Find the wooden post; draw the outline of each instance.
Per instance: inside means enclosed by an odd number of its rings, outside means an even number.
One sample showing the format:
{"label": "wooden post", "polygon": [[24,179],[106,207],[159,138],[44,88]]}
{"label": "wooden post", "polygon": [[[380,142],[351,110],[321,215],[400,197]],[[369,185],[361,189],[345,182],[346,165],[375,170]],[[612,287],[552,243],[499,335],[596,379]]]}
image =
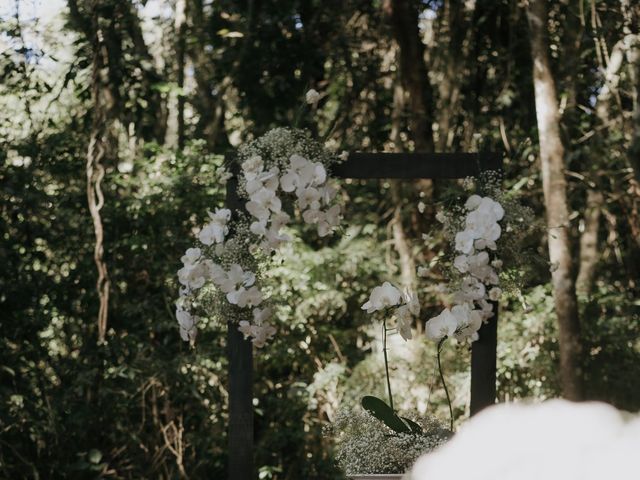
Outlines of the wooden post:
{"label": "wooden post", "polygon": [[[253,452],[253,352],[252,343],[244,338],[235,322],[228,322],[227,342],[228,366],[229,421],[228,430],[228,480],[250,480],[255,478]],[[227,184],[226,201],[227,208],[231,210],[233,215],[243,206],[237,192],[239,167],[234,155],[228,154],[226,158],[229,169],[232,175]]]}
{"label": "wooden post", "polygon": [[472,343],[471,366],[471,391],[470,412],[472,416],[485,408],[494,404],[496,399],[496,368],[497,346],[497,333],[498,311],[499,306],[497,302],[492,302],[495,314],[488,322],[481,327],[478,333],[480,338]]}

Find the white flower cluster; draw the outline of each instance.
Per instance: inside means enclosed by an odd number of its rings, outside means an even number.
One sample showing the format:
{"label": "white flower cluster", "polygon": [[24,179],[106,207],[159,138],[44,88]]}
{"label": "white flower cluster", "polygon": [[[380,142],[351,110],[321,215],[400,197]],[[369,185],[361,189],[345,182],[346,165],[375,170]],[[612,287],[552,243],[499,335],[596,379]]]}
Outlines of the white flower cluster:
{"label": "white flower cluster", "polygon": [[336,196],[337,190],[327,183],[327,175],[325,167],[319,162],[312,162],[298,154],[292,154],[289,158],[289,167],[281,177],[277,166],[265,171],[264,163],[260,155],[254,155],[242,163],[245,190],[249,198],[245,208],[254,219],[250,227],[251,232],[262,239],[260,246],[267,254],[275,250],[282,244],[290,240],[288,236],[280,232],[281,228],[287,225],[290,219],[289,215],[282,211],[282,201],[277,195],[279,187],[285,193],[295,192],[298,207],[303,211],[302,217],[306,223],[317,225],[318,234],[322,237],[329,235],[340,222],[340,205],[329,206]]}
{"label": "white flower cluster", "polygon": [[241,165],[240,190],[248,198],[245,207],[250,222],[243,223],[247,216],[240,213],[235,220],[235,236],[242,235],[241,244],[245,255],[238,255],[238,251],[225,245],[225,240],[230,230],[231,210],[219,209],[209,214],[210,220],[199,232],[198,238],[203,248],[190,248],[182,258],[183,266],[177,274],[182,286],[176,312],[183,340],[193,342],[196,336],[198,317],[193,314],[196,304],[196,293],[209,282],[224,295],[226,302],[237,307],[251,309],[251,320],[239,321],[239,330],[257,346],[261,348],[275,333],[275,328],[267,322],[273,311],[270,307],[258,308],[263,302],[263,293],[256,284],[256,273],[243,260],[260,250],[268,255],[290,240],[289,236],[281,231],[290,221],[290,216],[282,210],[283,203],[278,193],[294,193],[296,202],[306,223],[315,225],[321,237],[331,234],[340,221],[340,206],[332,204],[338,190],[327,183],[327,173],[324,163],[317,161],[312,161],[297,153],[283,156],[283,149],[306,151],[308,156],[328,162],[327,158],[300,140],[304,137],[292,131],[277,128],[260,139],[254,145],[269,146],[268,152],[277,152],[276,158],[270,158],[267,166],[260,153],[245,154]]}
{"label": "white flower cluster", "polygon": [[464,229],[455,235],[455,248],[459,255],[454,258],[454,267],[463,277],[459,288],[453,295],[454,306],[443,310],[439,315],[426,322],[426,333],[429,338],[438,341],[445,337],[454,337],[459,340],[468,340],[475,341],[478,337],[478,331],[484,321],[493,316],[493,306],[489,301],[497,301],[501,295],[497,270],[502,267],[502,262],[493,255],[493,261],[487,250],[496,251],[496,241],[501,237],[501,228],[498,222],[504,217],[504,209],[499,203],[488,197],[472,195],[465,204],[467,212]]}
{"label": "white flower cluster", "polygon": [[394,308],[394,317],[396,320],[398,333],[406,340],[412,339],[411,325],[413,317],[418,317],[420,310],[420,304],[415,294],[407,289],[402,292],[399,289],[388,282],[384,282],[381,286],[375,287],[371,293],[369,300],[360,307],[368,313],[371,313],[388,308]]}
{"label": "white flower cluster", "polygon": [[[196,339],[198,318],[190,312],[193,302],[193,295],[209,281],[225,294],[228,302],[241,308],[250,307],[256,307],[262,303],[263,295],[259,288],[255,285],[256,277],[253,272],[243,270],[242,266],[236,263],[231,264],[228,270],[210,258],[206,258],[201,249],[196,247],[188,249],[182,258],[183,266],[178,272],[178,277],[181,284],[180,297],[176,304],[176,317],[180,326],[180,334],[183,340],[192,342]],[[198,236],[199,240],[205,245],[210,246],[215,244],[215,251],[217,255],[223,254],[225,236],[229,233],[228,223],[231,217],[231,212],[227,209],[218,209],[214,214],[209,213],[212,221],[203,227]],[[274,334],[275,329],[264,322],[265,318],[264,311],[256,308],[253,310],[254,320],[250,330],[242,330],[245,336],[250,335],[257,346],[262,346],[266,340]]]}

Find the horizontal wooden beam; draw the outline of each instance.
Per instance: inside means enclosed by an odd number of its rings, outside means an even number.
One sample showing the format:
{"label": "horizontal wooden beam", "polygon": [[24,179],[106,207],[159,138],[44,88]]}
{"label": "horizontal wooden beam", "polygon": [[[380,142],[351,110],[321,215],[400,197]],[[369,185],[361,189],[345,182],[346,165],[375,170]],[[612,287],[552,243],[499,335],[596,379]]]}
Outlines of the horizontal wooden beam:
{"label": "horizontal wooden beam", "polygon": [[471,176],[477,176],[481,171],[492,170],[500,170],[502,166],[502,155],[498,153],[350,153],[348,159],[332,169],[332,176],[340,178],[367,179],[416,179],[420,178],[445,179],[465,178]]}

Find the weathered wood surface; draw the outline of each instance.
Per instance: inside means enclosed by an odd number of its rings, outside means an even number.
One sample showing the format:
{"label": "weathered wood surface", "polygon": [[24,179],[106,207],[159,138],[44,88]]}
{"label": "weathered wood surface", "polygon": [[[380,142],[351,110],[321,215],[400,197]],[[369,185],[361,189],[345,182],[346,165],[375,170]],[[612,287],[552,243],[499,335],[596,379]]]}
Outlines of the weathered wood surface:
{"label": "weathered wood surface", "polygon": [[[235,323],[228,321],[227,343],[229,370],[228,385],[229,403],[228,448],[228,480],[246,480],[256,478],[254,469],[253,448],[253,354],[252,343],[245,339]],[[238,210],[243,206],[237,192],[237,176],[239,169],[234,155],[227,155],[226,159],[228,167],[233,176],[227,183],[227,191],[226,206],[233,212]]]}
{"label": "weathered wood surface", "polygon": [[472,343],[471,368],[471,391],[470,412],[472,416],[479,412],[483,409],[494,404],[496,399],[496,372],[497,340],[498,302],[492,302],[495,314],[490,320],[479,329],[479,339]]}
{"label": "weathered wood surface", "polygon": [[346,161],[333,168],[332,176],[342,178],[365,179],[419,179],[423,178],[438,179],[453,179],[479,175],[480,171],[493,170],[500,170],[502,166],[502,156],[497,153],[359,153],[351,153]]}

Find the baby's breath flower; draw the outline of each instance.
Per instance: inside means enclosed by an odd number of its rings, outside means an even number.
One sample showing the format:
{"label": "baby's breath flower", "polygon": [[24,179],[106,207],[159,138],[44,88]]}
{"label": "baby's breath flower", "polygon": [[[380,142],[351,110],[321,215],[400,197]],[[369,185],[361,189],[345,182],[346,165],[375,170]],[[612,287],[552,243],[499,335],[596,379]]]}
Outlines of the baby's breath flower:
{"label": "baby's breath flower", "polygon": [[432,418],[413,418],[423,429],[423,434],[402,434],[392,431],[383,423],[364,410],[358,408],[353,410],[341,409],[336,416],[335,421],[325,429],[325,434],[333,438],[335,442],[335,458],[338,465],[347,475],[366,474],[382,474],[405,473],[418,457],[433,450],[446,441],[452,435]]}

